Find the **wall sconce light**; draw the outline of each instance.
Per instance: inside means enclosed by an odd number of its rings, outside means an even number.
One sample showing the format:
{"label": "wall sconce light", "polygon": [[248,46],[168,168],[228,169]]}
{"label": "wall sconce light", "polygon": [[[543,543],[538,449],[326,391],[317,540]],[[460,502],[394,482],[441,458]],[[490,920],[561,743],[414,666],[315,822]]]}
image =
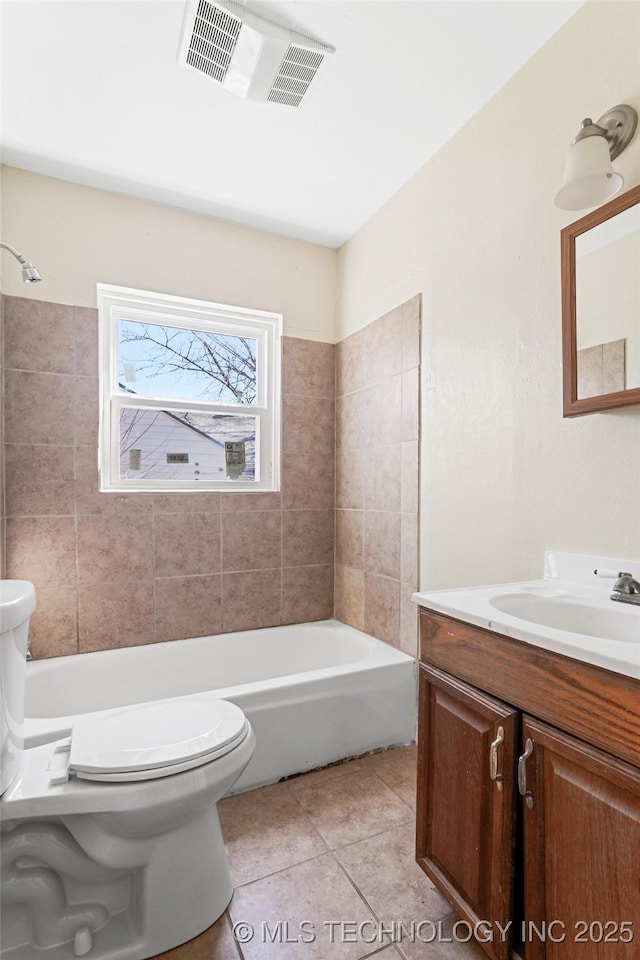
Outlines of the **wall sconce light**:
{"label": "wall sconce light", "polygon": [[637,111],[629,105],[621,104],[610,109],[594,123],[590,118],[583,120],[580,131],[572,142],[566,161],[563,183],[554,200],[556,207],[568,210],[579,210],[598,206],[616,195],[624,184],[623,177],[613,170],[611,161],[620,155],[633,138],[637,124]]}

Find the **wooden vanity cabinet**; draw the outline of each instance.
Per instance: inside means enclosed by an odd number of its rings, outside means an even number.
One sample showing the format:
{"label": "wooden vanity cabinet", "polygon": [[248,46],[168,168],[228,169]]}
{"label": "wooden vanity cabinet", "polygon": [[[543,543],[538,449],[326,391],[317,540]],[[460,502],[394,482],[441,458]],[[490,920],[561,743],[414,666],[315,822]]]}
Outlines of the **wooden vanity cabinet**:
{"label": "wooden vanity cabinet", "polygon": [[640,955],[640,683],[422,609],[418,755],[417,862],[462,917],[473,927],[480,921],[493,922],[493,938],[478,937],[487,954],[496,960],[519,956],[532,960],[637,960]]}
{"label": "wooden vanity cabinet", "polygon": [[637,960],[640,955],[640,771],[537,720],[525,717],[522,728],[523,743],[530,742],[534,748],[527,762],[527,788],[532,806],[524,805],[525,921],[540,929],[558,919],[545,944],[535,936],[528,936],[526,960],[564,960],[573,956],[593,960]]}
{"label": "wooden vanity cabinet", "polygon": [[[417,861],[461,916],[474,927],[486,919],[497,921],[507,932],[513,908],[515,795],[515,767],[518,727],[517,711],[434,668],[421,664],[419,681],[420,727],[418,758]],[[506,935],[502,943],[493,943],[489,954],[497,960],[508,960],[511,937]],[[495,758],[492,770],[490,759]]]}

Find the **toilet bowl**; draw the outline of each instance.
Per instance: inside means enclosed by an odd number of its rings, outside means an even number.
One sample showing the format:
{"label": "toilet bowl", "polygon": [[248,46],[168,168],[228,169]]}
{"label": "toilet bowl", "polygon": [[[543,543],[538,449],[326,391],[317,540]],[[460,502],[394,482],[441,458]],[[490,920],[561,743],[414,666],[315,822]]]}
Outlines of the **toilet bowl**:
{"label": "toilet bowl", "polygon": [[67,738],[27,749],[23,748],[24,698],[28,621],[35,608],[34,586],[24,581],[0,581],[0,650],[2,778],[0,782],[2,960],[34,960],[45,955],[53,960],[76,956],[141,960],[172,948],[204,931],[225,911],[233,889],[215,805],[245,769],[254,751],[255,739],[246,717],[236,705],[204,695],[139,705],[79,718]]}

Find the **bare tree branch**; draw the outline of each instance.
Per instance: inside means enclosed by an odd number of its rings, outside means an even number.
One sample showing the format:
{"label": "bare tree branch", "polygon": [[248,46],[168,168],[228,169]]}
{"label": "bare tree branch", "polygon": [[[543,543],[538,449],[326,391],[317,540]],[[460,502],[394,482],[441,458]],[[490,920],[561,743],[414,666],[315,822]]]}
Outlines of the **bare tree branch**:
{"label": "bare tree branch", "polygon": [[137,342],[146,344],[145,362],[139,369],[144,370],[150,378],[169,373],[185,372],[206,377],[209,382],[205,384],[200,395],[222,400],[228,399],[227,394],[240,403],[254,403],[256,396],[256,341],[249,338],[222,335],[140,323],[133,323],[123,327],[121,339],[125,342]]}

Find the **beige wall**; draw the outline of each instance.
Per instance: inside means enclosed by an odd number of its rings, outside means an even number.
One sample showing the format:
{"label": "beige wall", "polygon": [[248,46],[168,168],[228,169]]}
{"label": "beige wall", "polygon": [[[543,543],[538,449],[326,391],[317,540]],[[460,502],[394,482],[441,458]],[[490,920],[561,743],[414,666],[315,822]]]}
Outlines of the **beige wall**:
{"label": "beige wall", "polygon": [[1,171],[1,211],[3,236],[37,265],[44,282],[30,287],[23,284],[18,270],[5,263],[2,275],[3,293],[86,307],[96,307],[96,282],[101,282],[283,313],[285,335],[334,343],[336,299],[336,251],[171,208],[5,166]]}
{"label": "beige wall", "polygon": [[[562,418],[559,229],[579,216],[553,207],[568,146],[584,116],[597,117],[615,103],[627,101],[640,110],[640,3],[589,2],[470,123],[347,243],[339,253],[340,314],[338,341],[419,291],[423,299],[421,510],[421,588],[432,588],[539,577],[545,548],[627,557],[640,557],[640,407],[568,420]],[[640,133],[615,164],[630,187],[640,182]]]}

